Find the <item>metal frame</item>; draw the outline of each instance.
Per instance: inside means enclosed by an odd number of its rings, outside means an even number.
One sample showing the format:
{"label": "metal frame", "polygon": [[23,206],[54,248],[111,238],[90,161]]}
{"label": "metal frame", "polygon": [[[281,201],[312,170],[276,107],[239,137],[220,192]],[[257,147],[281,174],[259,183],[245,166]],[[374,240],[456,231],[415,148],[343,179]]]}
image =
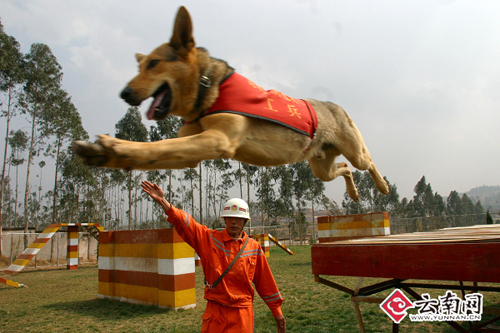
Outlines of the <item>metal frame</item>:
{"label": "metal frame", "polygon": [[[349,294],[355,310],[358,323],[361,332],[365,333],[363,320],[359,303],[374,303],[381,304],[386,298],[371,296],[380,292],[394,288],[402,289],[416,299],[421,301],[422,297],[411,288],[441,289],[448,290],[460,290],[464,296],[467,290],[474,292],[482,291],[491,292],[500,292],[500,287],[480,286],[475,282],[470,286],[464,285],[463,281],[458,281],[459,285],[447,284],[421,283],[407,282],[401,279],[392,279],[362,287],[364,277],[359,277],[356,287],[352,289],[321,277],[320,275],[315,275],[315,281],[343,292]],[[469,330],[465,329],[456,322],[446,322],[458,332],[467,332],[471,331],[480,332],[499,332],[499,330],[488,326],[500,320],[500,308],[496,307],[483,307],[483,314],[493,314],[498,316],[486,322],[475,324],[469,323]],[[393,332],[399,332],[399,324],[393,323]]]}

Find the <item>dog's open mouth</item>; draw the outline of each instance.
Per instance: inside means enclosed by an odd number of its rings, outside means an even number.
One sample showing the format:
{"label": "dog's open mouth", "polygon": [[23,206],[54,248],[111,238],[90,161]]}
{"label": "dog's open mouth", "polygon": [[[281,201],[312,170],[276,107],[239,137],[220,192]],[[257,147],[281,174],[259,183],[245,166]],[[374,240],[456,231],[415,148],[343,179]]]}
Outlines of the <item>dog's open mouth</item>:
{"label": "dog's open mouth", "polygon": [[156,92],[152,96],[154,99],[146,115],[147,115],[148,120],[153,120],[153,119],[158,121],[164,119],[168,115],[170,107],[172,95],[171,90],[168,84],[165,83],[159,87]]}

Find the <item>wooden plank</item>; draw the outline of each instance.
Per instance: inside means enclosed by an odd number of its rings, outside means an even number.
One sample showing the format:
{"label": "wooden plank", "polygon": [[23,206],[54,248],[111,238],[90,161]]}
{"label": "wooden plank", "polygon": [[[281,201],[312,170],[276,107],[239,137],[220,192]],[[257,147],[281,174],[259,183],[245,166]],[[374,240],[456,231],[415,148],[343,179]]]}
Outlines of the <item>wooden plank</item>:
{"label": "wooden plank", "polygon": [[404,279],[419,279],[488,282],[500,283],[500,243],[448,243],[426,244],[364,244],[360,246],[340,244],[340,243],[318,244],[313,245],[311,252],[312,256],[312,273],[318,275],[373,277]]}
{"label": "wooden plank", "polygon": [[411,243],[424,243],[457,242],[500,242],[500,225],[478,225],[478,226],[455,228],[448,228],[430,232],[420,232],[385,236],[361,239],[333,242],[339,244],[391,244],[402,243],[406,244]]}

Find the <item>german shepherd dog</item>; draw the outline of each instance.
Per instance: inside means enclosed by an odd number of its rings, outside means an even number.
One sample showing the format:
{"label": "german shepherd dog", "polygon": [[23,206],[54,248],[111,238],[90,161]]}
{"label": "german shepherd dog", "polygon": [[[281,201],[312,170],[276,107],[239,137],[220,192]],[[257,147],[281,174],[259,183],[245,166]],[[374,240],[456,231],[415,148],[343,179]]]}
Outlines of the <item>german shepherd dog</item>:
{"label": "german shepherd dog", "polygon": [[75,151],[87,165],[113,168],[146,170],[194,168],[203,160],[230,158],[249,164],[260,166],[275,166],[308,160],[315,176],[324,181],[330,181],[339,176],[344,176],[349,196],[357,202],[359,196],[347,163],[335,163],[335,158],[342,154],[357,169],[369,171],[379,191],[387,195],[390,189],[373,162],[357,127],[344,110],[336,104],[309,99],[305,100],[316,112],[317,124],[314,137],[307,136],[275,122],[234,113],[219,112],[202,116],[221,96],[220,85],[234,70],[224,61],[211,57],[206,49],[195,46],[190,15],[184,7],[180,7],[176,17],[172,36],[169,43],[162,44],[149,55],[135,54],[139,65],[139,74],[131,80],[121,93],[121,97],[130,105],[137,106],[148,97],[153,97],[153,102],[147,114],[148,119],[161,120],[170,115],[182,117],[186,123],[180,128],[177,138],[151,142],[134,142],[99,134],[97,142],[75,141],[73,147]]}

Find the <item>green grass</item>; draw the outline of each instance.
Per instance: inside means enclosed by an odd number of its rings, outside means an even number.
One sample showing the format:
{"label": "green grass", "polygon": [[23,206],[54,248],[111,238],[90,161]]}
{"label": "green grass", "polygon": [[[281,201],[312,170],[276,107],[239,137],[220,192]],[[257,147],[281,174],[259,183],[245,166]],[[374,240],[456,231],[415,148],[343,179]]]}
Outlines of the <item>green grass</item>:
{"label": "green grass", "polygon": [[[201,328],[201,318],[206,302],[203,298],[203,277],[201,267],[196,267],[197,308],[173,311],[152,306],[142,306],[97,298],[98,268],[94,267],[82,267],[76,271],[68,271],[64,269],[23,272],[10,279],[30,286],[26,288],[14,288],[0,284],[0,333],[21,332],[137,332],[146,333],[169,332],[181,333],[188,332],[199,332]],[[316,282],[311,272],[310,246],[291,246],[296,256],[291,256],[276,247],[272,247],[269,261],[280,290],[284,298],[283,310],[287,320],[288,332],[305,333],[358,332],[359,330],[352,302],[346,294]],[[363,303],[361,306],[366,332],[391,332],[393,322],[379,309],[378,304]],[[275,323],[270,311],[261,299],[256,295],[255,307],[256,333],[276,332]],[[440,323],[412,323],[406,317],[400,326],[400,332],[454,332],[448,325]],[[337,277],[326,277],[354,289],[358,278]],[[485,293],[487,299],[495,304],[500,302],[499,296]],[[438,290],[428,291],[433,298],[445,293]],[[383,297],[389,295],[388,291],[377,295]],[[379,280],[370,279],[367,283]],[[427,291],[417,290],[419,294]]]}

